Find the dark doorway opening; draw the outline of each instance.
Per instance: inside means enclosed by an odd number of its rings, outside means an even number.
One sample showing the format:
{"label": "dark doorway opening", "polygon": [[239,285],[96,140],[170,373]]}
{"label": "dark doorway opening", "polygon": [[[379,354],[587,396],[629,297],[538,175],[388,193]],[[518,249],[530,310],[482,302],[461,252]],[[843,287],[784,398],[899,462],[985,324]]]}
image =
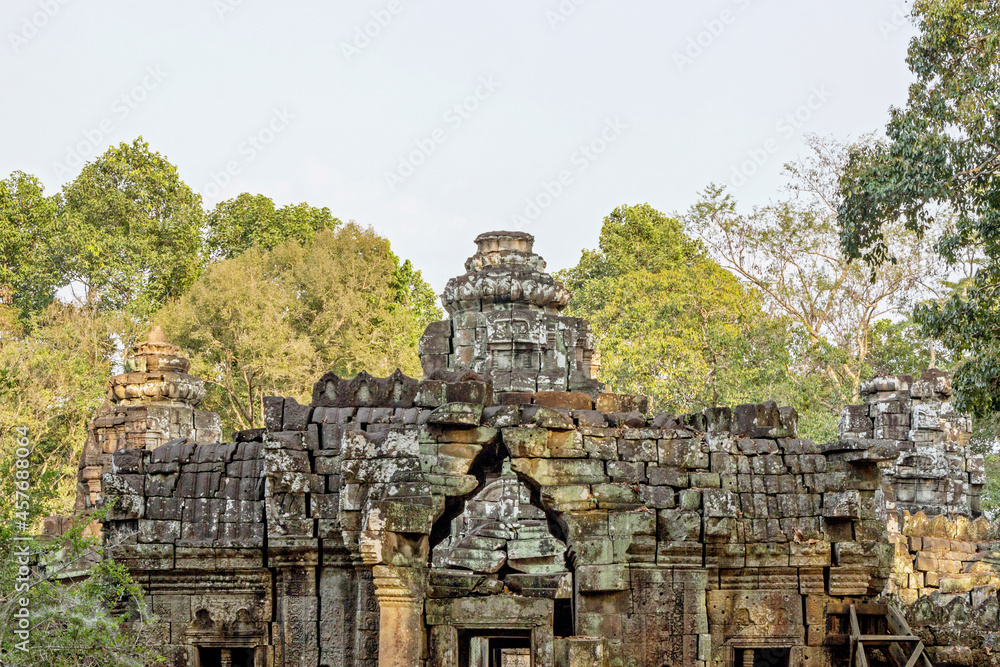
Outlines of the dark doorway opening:
{"label": "dark doorway opening", "polygon": [[531,646],[531,630],[466,630],[459,633],[459,667],[532,667]]}
{"label": "dark doorway opening", "polygon": [[254,658],[254,649],[250,648],[238,648],[226,649],[214,647],[199,647],[199,659],[200,667],[222,667],[223,651],[228,651],[230,660],[229,663],[230,667],[255,667]]}
{"label": "dark doorway opening", "polygon": [[790,648],[744,648],[735,651],[735,667],[789,667],[790,663]]}
{"label": "dark doorway opening", "polygon": [[553,627],[553,633],[555,637],[569,637],[574,635],[573,611],[572,606],[572,599],[568,598],[556,598],[554,602]]}
{"label": "dark doorway opening", "polygon": [[199,659],[200,667],[221,667],[221,649],[217,648],[211,648],[201,647],[199,650]]}
{"label": "dark doorway opening", "polygon": [[251,648],[235,648],[231,650],[231,667],[255,667],[254,662],[254,650]]}

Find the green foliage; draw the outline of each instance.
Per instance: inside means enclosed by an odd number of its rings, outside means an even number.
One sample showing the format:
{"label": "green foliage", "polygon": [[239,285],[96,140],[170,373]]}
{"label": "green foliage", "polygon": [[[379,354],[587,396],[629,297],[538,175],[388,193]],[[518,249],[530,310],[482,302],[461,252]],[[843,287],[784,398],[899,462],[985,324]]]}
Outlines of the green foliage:
{"label": "green foliage", "polygon": [[64,206],[59,217],[59,230],[54,241],[57,266],[65,283],[78,282],[84,286],[86,304],[101,310],[125,310],[139,317],[145,316],[161,303],[185,292],[199,274],[204,263],[200,233],[204,216],[200,198],[180,178],[174,166],[139,138],[131,144],[121,143],[85,166],[79,176],[63,189]]}
{"label": "green foliage", "polygon": [[[417,373],[416,346],[424,325],[441,317],[433,292],[409,261],[401,262],[372,231],[343,225],[326,209],[302,204],[278,207],[266,196],[244,194],[220,204],[206,216],[198,196],[182,181],[175,166],[140,139],[111,148],[92,162],[56,197],[45,197],[39,179],[17,171],[0,184],[0,424],[29,426],[42,459],[37,492],[64,503],[55,510],[66,512],[74,494],[76,468],[88,423],[104,399],[107,379],[137,337],[148,330],[151,314],[167,305],[191,348],[204,351],[194,366],[213,380],[210,403],[241,427],[259,423],[261,392],[307,394],[311,383],[323,370],[389,372],[398,364]],[[57,288],[72,287],[74,302],[52,301]],[[285,244],[280,265],[276,249]],[[211,275],[197,282],[209,266]],[[244,392],[228,393],[240,385]]]}
{"label": "green foliage", "polygon": [[956,407],[982,415],[1000,408],[1000,347],[997,290],[1000,285],[1000,149],[1000,69],[1000,14],[991,0],[917,0],[912,11],[919,33],[910,44],[907,62],[915,78],[905,108],[891,110],[885,140],[853,150],[841,184],[842,199],[839,208],[842,244],[847,254],[878,267],[897,260],[890,243],[900,224],[917,234],[925,234],[943,220],[948,224],[936,245],[939,252],[952,266],[965,265],[970,276],[981,259],[982,268],[947,300],[929,303],[916,309],[914,318],[923,325],[926,334],[936,337],[963,360],[955,371]]}
{"label": "green foliage", "polygon": [[291,395],[305,401],[311,394],[312,382],[327,369],[349,376],[363,370],[385,376],[397,367],[412,375],[421,371],[415,348],[427,317],[440,318],[440,312],[427,304],[430,289],[408,263],[400,263],[386,240],[370,230],[351,223],[335,229],[318,231],[306,244],[290,239],[267,253],[255,246],[238,257],[212,265],[188,293],[156,314],[156,321],[164,326],[169,337],[190,352],[195,372],[208,380],[210,392],[205,406],[224,414],[224,422],[248,429],[262,424],[262,397],[269,394]]}
{"label": "green foliage", "polygon": [[302,243],[308,242],[317,230],[338,228],[342,221],[333,217],[328,208],[316,208],[304,203],[277,208],[272,200],[266,196],[244,193],[234,198],[220,203],[207,215],[207,247],[212,259],[227,259],[235,257],[255,245],[265,250],[270,250],[286,240],[294,239]]}
{"label": "green foliage", "polygon": [[929,293],[941,270],[934,255],[910,231],[896,230],[889,244],[902,260],[873,274],[857,263],[851,263],[840,251],[837,186],[850,150],[870,144],[868,137],[852,145],[808,135],[809,157],[786,165],[788,196],[744,212],[722,187],[710,186],[684,219],[689,230],[704,242],[713,257],[761,295],[763,309],[788,321],[796,336],[789,378],[795,390],[789,394],[789,402],[802,412],[803,432],[828,439],[836,436],[835,423],[843,405],[856,402],[859,383],[883,365],[893,372],[919,372],[917,354],[927,347],[925,341],[915,340],[913,326],[894,326],[887,317],[908,312],[913,303]]}
{"label": "green foliage", "polygon": [[56,218],[59,208],[58,198],[44,196],[42,184],[33,176],[17,171],[0,183],[0,304],[16,307],[21,317],[26,318],[33,312],[38,312],[53,300],[60,276],[50,260],[48,244],[56,228]]}
{"label": "green foliage", "polygon": [[696,243],[685,235],[679,221],[645,205],[617,207],[604,221],[597,251],[584,251],[579,265],[558,275],[574,293],[568,312],[591,320],[601,358],[601,378],[618,391],[648,394],[656,410],[691,411],[710,405],[731,404],[770,398],[771,390],[781,383],[785,370],[785,323],[762,312],[758,294],[743,287],[733,276],[713,262]]}
{"label": "green foliage", "polygon": [[971,449],[984,456],[986,477],[986,483],[982,489],[980,500],[980,506],[983,512],[992,520],[1000,519],[1000,413],[993,412],[973,421],[973,431],[971,437]]}
{"label": "green foliage", "polygon": [[[0,317],[0,336],[4,341],[0,351],[0,423],[7,427],[24,426],[29,428],[33,445],[40,459],[33,489],[37,497],[58,498],[64,503],[56,511],[67,511],[75,491],[75,479],[81,448],[85,440],[87,425],[103,401],[113,362],[124,345],[129,345],[139,335],[140,325],[119,313],[105,313],[56,301],[22,325],[7,308],[8,318]],[[11,455],[10,442],[0,440],[0,458]],[[13,497],[0,495],[0,508],[11,502]]]}
{"label": "green foliage", "polygon": [[[0,519],[0,663],[7,667],[140,667],[164,664],[164,658],[143,645],[143,637],[154,621],[143,598],[141,587],[133,580],[125,566],[103,558],[100,538],[85,537],[86,521],[81,521],[60,538],[19,540],[23,533],[16,525],[13,515],[5,513]],[[27,601],[30,624],[27,645],[18,634],[22,601]],[[0,480],[4,490],[13,494],[12,475],[4,475]],[[1,462],[5,471],[11,471],[9,459]],[[29,514],[36,518],[39,512],[33,507]],[[100,513],[87,518],[100,519]],[[30,564],[22,570],[22,561]],[[14,432],[3,433],[7,438]]]}

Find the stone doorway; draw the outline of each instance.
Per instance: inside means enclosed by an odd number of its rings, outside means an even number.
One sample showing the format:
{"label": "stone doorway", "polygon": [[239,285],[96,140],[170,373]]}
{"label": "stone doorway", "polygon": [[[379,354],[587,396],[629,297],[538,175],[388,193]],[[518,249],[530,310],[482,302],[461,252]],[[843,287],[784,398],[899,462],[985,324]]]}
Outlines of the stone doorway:
{"label": "stone doorway", "polygon": [[485,630],[467,631],[460,633],[459,644],[459,667],[532,667],[531,630],[520,630],[502,629],[500,630]]}
{"label": "stone doorway", "polygon": [[198,647],[199,667],[255,667],[254,652],[253,648],[231,648],[209,647]]}
{"label": "stone doorway", "polygon": [[791,648],[743,648],[734,650],[735,656],[733,667],[789,667]]}

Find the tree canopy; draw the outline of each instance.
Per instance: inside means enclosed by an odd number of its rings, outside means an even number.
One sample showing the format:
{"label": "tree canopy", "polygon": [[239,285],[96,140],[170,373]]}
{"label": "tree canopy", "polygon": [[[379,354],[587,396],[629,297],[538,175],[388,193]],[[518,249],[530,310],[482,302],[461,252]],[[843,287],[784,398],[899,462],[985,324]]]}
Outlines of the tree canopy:
{"label": "tree canopy", "polygon": [[0,303],[15,307],[22,317],[41,310],[53,300],[60,278],[57,269],[49,259],[50,249],[49,244],[55,231],[59,202],[58,198],[44,196],[42,183],[35,177],[16,170],[9,178],[0,182]]}
{"label": "tree canopy", "polygon": [[234,257],[254,246],[268,251],[288,239],[294,239],[302,243],[308,242],[316,231],[335,228],[342,223],[326,208],[316,208],[304,203],[277,208],[272,200],[266,196],[243,193],[236,197],[219,203],[207,216],[207,249],[212,258],[225,259]]}
{"label": "tree canopy", "polygon": [[140,139],[108,148],[55,196],[47,196],[39,179],[17,171],[0,183],[0,467],[5,470],[13,425],[28,427],[38,464],[33,489],[38,496],[54,500],[53,512],[67,511],[73,497],[78,460],[88,424],[103,401],[109,375],[119,371],[129,348],[163,315],[191,349],[196,370],[213,382],[208,404],[229,419],[228,429],[260,423],[259,400],[262,392],[303,394],[323,371],[388,373],[398,365],[412,373],[420,372],[415,353],[424,324],[441,316],[431,289],[414,267],[391,252],[388,241],[369,229],[343,224],[327,210],[304,203],[280,206],[265,196],[244,193],[206,213],[199,197],[185,184],[175,166]]}
{"label": "tree canopy", "polygon": [[103,310],[128,310],[141,318],[161,303],[185,292],[199,274],[204,262],[201,238],[204,214],[199,196],[181,180],[175,167],[140,138],[129,144],[120,144],[86,165],[76,179],[63,188],[63,204],[54,241],[56,262],[64,284],[81,283],[87,304]]}
{"label": "tree canopy", "polygon": [[847,255],[877,268],[904,261],[893,252],[890,240],[900,226],[922,236],[938,225],[944,228],[935,245],[939,253],[956,271],[964,265],[966,277],[946,300],[931,301],[916,308],[915,317],[927,334],[938,338],[961,358],[954,378],[959,408],[982,415],[1000,408],[1000,313],[997,292],[1000,282],[1000,84],[1000,14],[990,0],[917,0],[911,12],[919,33],[910,44],[907,61],[914,78],[905,108],[891,108],[884,140],[853,149],[840,185],[841,201],[838,208],[841,242]]}
{"label": "tree canopy", "polygon": [[591,320],[601,359],[601,378],[618,391],[648,394],[656,409],[690,411],[709,405],[736,404],[768,393],[784,373],[785,323],[761,311],[759,294],[742,286],[735,278],[707,256],[700,244],[686,235],[680,221],[645,204],[618,207],[603,221],[598,250],[585,250],[578,265],[558,275],[574,293],[568,312]]}
{"label": "tree canopy", "polygon": [[[807,136],[808,156],[786,165],[787,185],[783,195],[762,206],[742,211],[735,199],[722,188],[710,185],[684,218],[690,232],[704,242],[712,257],[761,295],[763,309],[788,320],[802,344],[796,349],[792,375],[804,399],[825,406],[829,434],[833,436],[833,422],[844,405],[857,401],[858,384],[883,365],[894,372],[920,372],[926,365],[927,342],[914,337],[913,326],[904,323],[915,303],[934,294],[943,270],[936,254],[912,232],[897,228],[888,242],[901,261],[881,268],[875,276],[861,264],[849,261],[839,249],[838,184],[851,150],[869,144],[869,137],[849,145],[829,138]],[[914,345],[909,355],[902,355],[898,341],[903,338]]]}
{"label": "tree canopy", "polygon": [[386,376],[398,367],[412,375],[420,374],[416,345],[428,318],[440,319],[440,310],[429,310],[424,300],[431,289],[408,263],[402,263],[391,251],[387,240],[351,222],[336,229],[322,229],[304,244],[292,238],[267,252],[255,246],[236,257],[213,264],[183,297],[156,313],[155,320],[164,326],[169,337],[192,354],[193,370],[208,381],[210,392],[205,406],[223,413],[225,423],[249,429],[261,425],[263,395],[290,395],[307,401],[314,380],[329,369],[348,376],[363,370]]}

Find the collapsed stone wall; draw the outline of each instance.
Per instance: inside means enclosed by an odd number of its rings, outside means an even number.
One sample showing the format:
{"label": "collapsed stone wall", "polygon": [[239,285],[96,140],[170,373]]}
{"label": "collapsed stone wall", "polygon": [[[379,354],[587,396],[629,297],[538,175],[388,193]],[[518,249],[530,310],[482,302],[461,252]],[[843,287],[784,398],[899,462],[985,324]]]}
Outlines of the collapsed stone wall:
{"label": "collapsed stone wall", "polygon": [[921,512],[911,515],[905,511],[900,534],[892,536],[895,547],[895,559],[887,593],[900,599],[910,625],[929,649],[937,664],[974,665],[1000,665],[1000,605],[997,598],[1000,585],[1000,526],[990,523],[983,517],[972,520],[960,515],[951,520],[942,515],[930,517]]}
{"label": "collapsed stone wall", "polygon": [[897,525],[904,511],[947,515],[958,514],[973,517],[980,515],[980,494],[985,481],[984,458],[970,450],[971,418],[954,411],[951,401],[952,389],[949,376],[938,369],[926,369],[916,381],[909,375],[880,375],[861,383],[860,390],[864,404],[846,407],[842,413],[839,427],[840,439],[880,439],[895,442],[899,451],[895,465],[886,471],[884,488],[887,507]]}

